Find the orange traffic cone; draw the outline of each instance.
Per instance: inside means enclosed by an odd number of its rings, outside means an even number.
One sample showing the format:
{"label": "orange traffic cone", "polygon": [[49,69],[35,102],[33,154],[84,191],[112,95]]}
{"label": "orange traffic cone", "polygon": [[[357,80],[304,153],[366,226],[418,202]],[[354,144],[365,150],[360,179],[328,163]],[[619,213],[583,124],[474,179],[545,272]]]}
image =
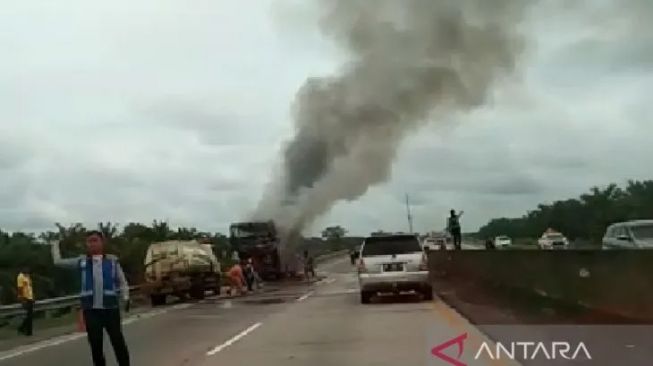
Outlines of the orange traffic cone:
{"label": "orange traffic cone", "polygon": [[86,331],[84,315],[83,316],[83,312],[80,308],[78,311],[77,322],[77,331],[80,332],[84,332]]}

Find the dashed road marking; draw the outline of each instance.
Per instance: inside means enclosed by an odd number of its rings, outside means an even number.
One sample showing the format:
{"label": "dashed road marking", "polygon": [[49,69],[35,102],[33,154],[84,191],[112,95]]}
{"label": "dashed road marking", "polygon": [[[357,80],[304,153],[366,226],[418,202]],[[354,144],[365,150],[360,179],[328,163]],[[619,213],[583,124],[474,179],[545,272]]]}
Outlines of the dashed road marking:
{"label": "dashed road marking", "polygon": [[305,300],[313,294],[313,291],[311,291],[307,293],[297,299],[297,302],[301,302]]}
{"label": "dashed road marking", "polygon": [[263,324],[259,322],[254,324],[240,333],[233,337],[227,341],[217,346],[211,350],[206,353],[207,356],[212,356],[220,352],[238,341],[262,325]]}

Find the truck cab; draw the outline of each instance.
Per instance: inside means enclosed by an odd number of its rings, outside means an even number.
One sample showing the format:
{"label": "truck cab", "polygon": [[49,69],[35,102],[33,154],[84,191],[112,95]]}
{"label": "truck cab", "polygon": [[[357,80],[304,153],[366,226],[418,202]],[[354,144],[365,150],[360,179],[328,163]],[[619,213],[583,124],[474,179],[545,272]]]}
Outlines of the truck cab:
{"label": "truck cab", "polygon": [[240,259],[252,259],[254,267],[261,277],[267,279],[278,279],[281,275],[281,268],[279,252],[279,247],[280,241],[275,224],[271,221],[265,222],[247,222],[235,223],[230,226],[230,241],[231,245],[236,251]]}

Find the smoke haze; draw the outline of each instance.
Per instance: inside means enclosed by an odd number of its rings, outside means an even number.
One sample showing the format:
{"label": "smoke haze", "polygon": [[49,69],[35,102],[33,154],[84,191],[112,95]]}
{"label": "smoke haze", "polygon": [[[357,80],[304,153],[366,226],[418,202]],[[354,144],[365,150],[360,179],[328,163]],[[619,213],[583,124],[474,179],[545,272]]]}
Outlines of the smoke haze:
{"label": "smoke haze", "polygon": [[337,76],[309,78],[297,93],[293,111],[296,133],[283,151],[283,165],[264,195],[255,214],[256,219],[273,219],[286,229],[300,231],[341,200],[353,200],[361,196],[372,186],[389,180],[392,164],[402,140],[425,122],[443,120],[452,113],[467,110],[483,104],[496,81],[514,71],[524,44],[518,28],[527,2],[519,0],[325,0],[318,2],[325,12],[320,24],[323,34],[332,38],[348,51],[348,61]]}

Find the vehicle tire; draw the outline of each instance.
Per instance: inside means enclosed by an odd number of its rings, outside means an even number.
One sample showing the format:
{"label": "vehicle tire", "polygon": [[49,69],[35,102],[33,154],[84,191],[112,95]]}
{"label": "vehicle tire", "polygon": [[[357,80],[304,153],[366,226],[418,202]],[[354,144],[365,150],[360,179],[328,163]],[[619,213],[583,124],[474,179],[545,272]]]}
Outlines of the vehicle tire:
{"label": "vehicle tire", "polygon": [[151,305],[154,307],[157,306],[161,306],[166,304],[166,295],[164,294],[154,294],[150,296],[151,301]]}
{"label": "vehicle tire", "polygon": [[433,294],[433,290],[431,286],[426,286],[422,292],[424,300],[428,301],[432,301],[434,298]]}
{"label": "vehicle tire", "polygon": [[373,293],[368,291],[361,291],[360,295],[361,297],[361,303],[364,304],[369,304],[373,295]]}

